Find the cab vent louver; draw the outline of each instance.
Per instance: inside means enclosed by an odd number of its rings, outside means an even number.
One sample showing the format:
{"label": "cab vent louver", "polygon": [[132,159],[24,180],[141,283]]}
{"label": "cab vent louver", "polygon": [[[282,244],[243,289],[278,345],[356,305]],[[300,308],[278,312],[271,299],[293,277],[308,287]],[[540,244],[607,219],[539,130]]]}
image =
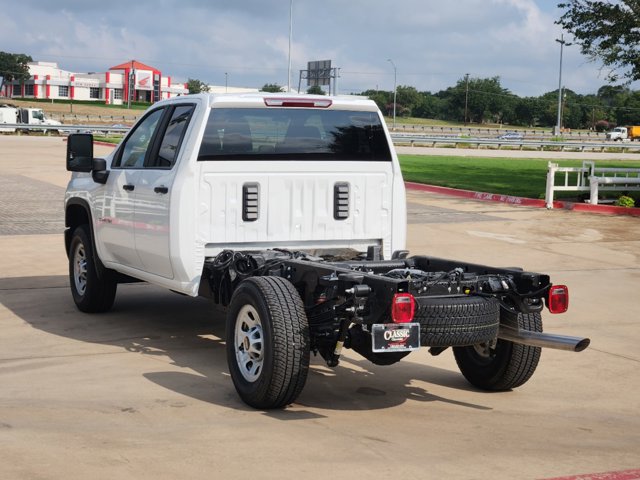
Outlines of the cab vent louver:
{"label": "cab vent louver", "polygon": [[243,221],[250,222],[256,221],[259,217],[259,183],[248,183],[243,185],[242,202],[242,217]]}
{"label": "cab vent louver", "polygon": [[342,182],[334,184],[334,218],[337,220],[343,220],[348,218],[349,214],[349,207],[350,187],[348,183]]}

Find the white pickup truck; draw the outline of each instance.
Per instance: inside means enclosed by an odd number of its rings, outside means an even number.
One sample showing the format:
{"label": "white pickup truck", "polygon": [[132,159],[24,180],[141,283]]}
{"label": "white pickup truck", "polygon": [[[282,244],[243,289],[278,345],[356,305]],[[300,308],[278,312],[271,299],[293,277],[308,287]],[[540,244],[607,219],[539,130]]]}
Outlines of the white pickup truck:
{"label": "white pickup truck", "polygon": [[320,356],[332,367],[338,364],[343,348],[350,348],[379,365],[393,364],[423,346],[436,356],[451,346],[462,374],[475,386],[489,390],[506,390],[525,384],[537,367],[541,346],[581,352],[589,343],[588,339],[542,333],[541,312],[545,304],[552,313],[563,313],[568,307],[568,287],[551,283],[547,275],[510,268],[498,268],[424,256],[409,257],[405,247],[406,216],[405,191],[399,164],[383,119],[374,102],[362,98],[275,94],[185,96],[155,103],[107,158],[94,158],[91,134],[69,136],[66,168],[73,172],[65,197],[66,227],[65,236],[72,296],[78,308],[85,312],[102,312],[111,308],[119,282],[144,281],[190,296],[204,295],[227,309],[226,340],[229,369],[238,394],[248,404],[257,408],[282,408],[295,400],[305,385],[311,352]]}

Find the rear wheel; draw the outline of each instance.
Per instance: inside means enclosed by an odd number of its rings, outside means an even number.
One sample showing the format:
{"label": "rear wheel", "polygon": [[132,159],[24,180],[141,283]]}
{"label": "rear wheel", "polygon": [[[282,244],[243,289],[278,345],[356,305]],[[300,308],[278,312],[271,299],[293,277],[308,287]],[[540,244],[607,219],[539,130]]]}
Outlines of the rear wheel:
{"label": "rear wheel", "polygon": [[281,408],[293,402],[301,392],[306,382],[309,365],[310,348],[308,322],[300,296],[289,281],[278,277],[255,277],[243,281],[234,292],[229,309],[226,328],[227,356],[230,372],[235,388],[244,402],[253,407],[263,409]]}
{"label": "rear wheel", "polygon": [[70,246],[69,267],[69,277],[71,290],[74,302],[79,310],[90,313],[103,312],[108,310],[112,307],[115,297],[117,286],[117,282],[113,271],[105,269],[98,275],[89,228],[87,224],[76,227],[72,235]]}
{"label": "rear wheel", "polygon": [[[502,391],[516,388],[526,383],[533,374],[539,362],[541,348],[517,344],[500,338],[496,343],[483,343],[470,346],[454,348],[454,355],[460,371],[471,384],[481,389],[493,391]],[[503,321],[510,325],[517,325],[519,329],[542,332],[542,321],[539,313],[522,314],[503,311]]]}

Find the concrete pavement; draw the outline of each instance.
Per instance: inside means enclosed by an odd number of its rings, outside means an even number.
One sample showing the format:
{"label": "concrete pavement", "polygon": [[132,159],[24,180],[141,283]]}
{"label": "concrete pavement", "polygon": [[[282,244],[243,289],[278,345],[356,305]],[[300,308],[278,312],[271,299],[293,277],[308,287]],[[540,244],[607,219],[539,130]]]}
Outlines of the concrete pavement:
{"label": "concrete pavement", "polygon": [[409,249],[416,253],[505,266],[518,266],[551,274],[554,283],[570,285],[571,305],[567,315],[544,315],[546,331],[592,337],[592,347],[579,354],[544,350],[538,371],[526,385],[511,392],[489,394],[475,390],[460,375],[450,352],[432,358],[424,349],[391,367],[377,367],[348,351],[339,367],[331,370],[315,358],[307,384],[297,403],[284,411],[262,412],[249,409],[236,396],[226,365],[223,320],[205,300],[182,297],[145,284],[121,285],[112,312],[90,316],[76,311],[69,292],[62,234],[62,197],[68,174],[64,170],[64,143],[58,138],[0,136],[0,408],[0,478],[5,479],[345,478],[498,479],[537,479],[640,469],[640,341],[638,295],[640,268],[640,223],[638,219],[480,202],[409,191]]}

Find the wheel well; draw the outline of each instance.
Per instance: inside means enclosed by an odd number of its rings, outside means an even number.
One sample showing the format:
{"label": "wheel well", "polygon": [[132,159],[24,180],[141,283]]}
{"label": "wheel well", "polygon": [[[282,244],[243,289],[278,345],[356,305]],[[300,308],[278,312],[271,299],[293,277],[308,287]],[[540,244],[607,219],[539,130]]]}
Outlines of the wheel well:
{"label": "wheel well", "polygon": [[77,226],[84,224],[88,224],[91,232],[92,231],[92,227],[89,213],[87,207],[83,204],[72,204],[67,206],[65,214],[65,224],[66,228],[65,233],[65,246],[67,255],[69,255],[71,235]]}

